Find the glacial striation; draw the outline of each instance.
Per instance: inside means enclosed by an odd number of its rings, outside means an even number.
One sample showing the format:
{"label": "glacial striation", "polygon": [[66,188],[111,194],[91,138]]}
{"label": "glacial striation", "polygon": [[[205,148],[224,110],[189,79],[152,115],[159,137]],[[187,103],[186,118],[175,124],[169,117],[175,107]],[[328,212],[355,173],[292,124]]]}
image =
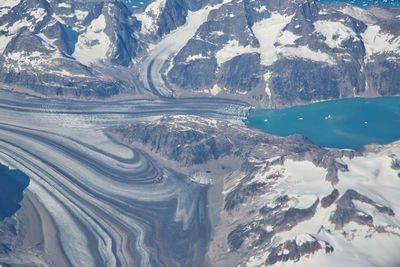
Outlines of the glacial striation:
{"label": "glacial striation", "polygon": [[[29,183],[14,183],[9,178],[5,182],[10,185],[7,193],[12,193],[14,204],[13,214],[0,221],[0,263],[18,266],[186,266],[204,266],[204,257],[210,232],[206,208],[207,185],[195,182],[196,175],[190,179],[180,169],[174,168],[138,148],[133,149],[117,143],[106,137],[103,132],[105,127],[156,119],[166,114],[192,114],[236,121],[243,119],[249,106],[245,104],[227,100],[209,99],[161,100],[136,100],[113,102],[85,102],[41,98],[0,90],[0,163],[12,169],[17,169],[29,176]],[[8,195],[3,192],[0,204],[6,204],[2,198]],[[6,190],[7,186],[2,184],[1,190]]]}
{"label": "glacial striation", "polygon": [[[272,266],[280,264],[284,266],[334,266],[339,262],[344,264],[352,262],[352,266],[396,266],[400,261],[397,250],[400,244],[400,210],[397,200],[400,193],[400,186],[398,162],[400,157],[400,143],[396,142],[385,146],[372,145],[365,148],[363,152],[323,148],[316,145],[301,136],[278,137],[227,122],[193,116],[169,116],[153,122],[145,122],[107,129],[107,134],[126,145],[145,149],[150,155],[170,161],[170,165],[185,169],[188,175],[198,174],[203,169],[202,174],[211,185],[208,194],[208,210],[212,224],[212,232],[206,255],[209,266]],[[354,254],[366,256],[354,258]]]}

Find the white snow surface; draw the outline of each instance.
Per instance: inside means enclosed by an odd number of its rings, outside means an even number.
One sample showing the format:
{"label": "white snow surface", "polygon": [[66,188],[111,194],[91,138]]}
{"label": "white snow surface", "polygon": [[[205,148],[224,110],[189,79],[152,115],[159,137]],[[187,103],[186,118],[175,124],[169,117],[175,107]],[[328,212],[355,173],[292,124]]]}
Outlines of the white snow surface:
{"label": "white snow surface", "polygon": [[98,18],[93,20],[90,25],[84,33],[80,34],[73,55],[77,60],[84,64],[89,64],[98,62],[107,58],[107,51],[109,50],[111,43],[110,39],[104,31],[106,26],[105,16],[102,13]]}
{"label": "white snow surface", "polygon": [[37,68],[41,65],[49,60],[48,56],[44,55],[37,51],[35,51],[31,53],[27,52],[14,52],[7,54],[6,61],[7,62],[9,67],[17,71],[23,69],[35,67]]}
{"label": "white snow surface", "polygon": [[37,8],[39,9],[34,9],[30,10],[29,15],[36,19],[36,22],[38,22],[42,20],[43,20],[43,19],[46,14],[46,12],[44,8]]}
{"label": "white snow surface", "polygon": [[327,54],[323,52],[318,50],[318,51],[311,50],[308,46],[301,46],[297,47],[284,47],[279,50],[279,54],[283,56],[283,57],[292,58],[301,58],[313,61],[322,62],[333,65],[335,64],[335,62],[333,58]]}
{"label": "white snow surface", "polygon": [[0,0],[0,8],[5,8],[3,7],[11,8],[19,4],[21,0]]}
{"label": "white snow surface", "polygon": [[24,19],[17,21],[11,25],[9,24],[5,24],[0,27],[0,31],[3,31],[8,32],[9,35],[12,35],[17,33],[22,27],[26,27],[30,30],[32,31],[33,30],[33,26],[26,18],[22,18]]}
{"label": "white snow surface", "polygon": [[58,7],[67,8],[71,8],[71,5],[67,3],[60,3],[59,2]]}
{"label": "white snow surface", "polygon": [[197,54],[195,55],[190,55],[190,56],[186,58],[186,63],[200,59],[206,59],[209,57],[205,56],[201,55],[203,54]]}
{"label": "white snow surface", "polygon": [[[336,202],[327,208],[323,208],[319,205],[314,216],[310,219],[302,222],[288,231],[279,233],[274,238],[271,244],[278,245],[283,243],[287,240],[295,240],[298,245],[308,241],[317,240],[328,243],[334,247],[334,252],[327,254],[323,249],[314,254],[302,258],[296,262],[291,261],[278,263],[273,266],[325,266],[329,267],[342,266],[366,267],[371,266],[400,266],[400,255],[397,250],[400,246],[400,180],[398,176],[399,171],[391,167],[393,158],[400,159],[400,141],[386,146],[379,152],[371,152],[352,158],[343,157],[337,160],[348,165],[349,172],[338,172],[339,183],[333,186],[325,178],[326,170],[315,166],[311,162],[286,160],[283,166],[272,166],[265,176],[277,171],[283,174],[271,187],[265,195],[259,197],[260,203],[270,203],[276,196],[288,194],[290,200],[289,204],[299,208],[305,208],[318,198],[320,199],[327,195],[336,187],[342,196],[347,190],[352,189],[369,198],[379,205],[389,207],[394,211],[395,215],[391,216],[380,212],[372,205],[353,200],[353,203],[361,215],[371,215],[373,219],[373,226],[362,225],[352,222],[345,225],[342,230],[336,228],[329,220],[330,216],[336,209]],[[263,266],[268,254],[265,248],[260,248],[247,261],[246,266]],[[252,180],[262,181],[262,175]],[[383,232],[377,229],[384,229],[388,232]],[[257,201],[252,204],[257,206]]]}
{"label": "white snow surface", "polygon": [[269,87],[269,81],[271,77],[272,73],[271,71],[267,71],[264,75],[263,77],[264,77],[265,84],[266,88],[265,86],[265,91],[268,96],[268,97],[271,101],[271,91]]}
{"label": "white snow surface", "polygon": [[214,96],[220,93],[222,89],[221,89],[216,83],[210,91],[210,93]]}
{"label": "white snow surface", "polygon": [[352,17],[363,22],[367,24],[371,24],[376,23],[376,19],[374,15],[370,12],[365,9],[350,5],[347,5],[343,8],[338,10],[339,12],[343,12],[342,13]]}
{"label": "white snow surface", "polygon": [[145,33],[150,33],[154,32],[158,29],[157,26],[157,21],[165,6],[166,0],[155,0],[148,5],[143,13],[139,14],[135,14],[136,18],[140,21],[142,22],[142,31]]}
{"label": "white snow surface", "polygon": [[84,20],[88,14],[88,11],[79,10],[75,10],[75,15],[78,20]]}
{"label": "white snow surface", "polygon": [[366,50],[366,62],[370,61],[374,54],[380,54],[390,52],[400,54],[400,36],[396,36],[390,33],[382,31],[379,25],[369,25],[367,29],[361,34]]}
{"label": "white snow surface", "polygon": [[335,64],[334,60],[327,54],[320,51],[311,50],[308,46],[304,46],[294,47],[295,41],[300,37],[289,31],[288,30],[284,31],[285,26],[293,19],[293,15],[284,15],[277,13],[272,13],[270,18],[265,19],[255,23],[252,28],[254,33],[260,44],[259,54],[260,53],[261,64],[268,66],[272,65],[276,61],[281,57],[294,58],[303,58],[307,60],[323,62],[330,64]]}
{"label": "white snow surface", "polygon": [[290,22],[293,16],[288,16],[277,13],[272,13],[270,18],[265,19],[255,23],[252,28],[254,33],[256,37],[260,43],[260,51],[261,63],[265,65],[272,65],[278,58],[276,50],[275,43],[279,41],[279,38],[282,33],[283,28]]}
{"label": "white snow surface", "polygon": [[355,40],[359,40],[354,31],[340,22],[334,21],[319,20],[314,23],[315,31],[319,33],[324,36],[326,40],[325,43],[331,48],[340,48],[342,42],[352,38]]}
{"label": "white snow surface", "polygon": [[247,53],[253,53],[258,52],[258,49],[253,47],[249,45],[245,47],[244,46],[240,46],[238,41],[236,40],[230,40],[222,49],[216,52],[216,54],[217,64],[220,65],[226,62],[239,55]]}
{"label": "white snow surface", "polygon": [[0,54],[2,54],[7,45],[12,38],[14,36],[0,35]]}

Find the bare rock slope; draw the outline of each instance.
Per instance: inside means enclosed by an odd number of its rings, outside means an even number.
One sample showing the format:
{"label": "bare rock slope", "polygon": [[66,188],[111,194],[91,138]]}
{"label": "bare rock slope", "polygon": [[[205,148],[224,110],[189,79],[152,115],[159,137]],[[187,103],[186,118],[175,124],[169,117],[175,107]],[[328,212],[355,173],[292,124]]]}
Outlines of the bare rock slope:
{"label": "bare rock slope", "polygon": [[392,7],[357,7],[345,4],[323,4],[313,0],[253,1],[205,0],[197,1],[175,0],[161,0],[151,1],[142,9],[132,12],[120,1],[102,1],[90,8],[74,1],[66,3],[55,0],[16,1],[0,1],[0,80],[2,87],[46,96],[88,99],[103,99],[117,96],[135,98],[212,96],[239,99],[260,107],[280,107],[331,99],[359,96],[399,95],[400,82],[398,77],[400,57],[399,21],[400,9]]}
{"label": "bare rock slope", "polygon": [[[176,163],[195,183],[210,183],[208,198],[209,217],[212,223],[212,233],[206,256],[212,266],[268,266],[278,264],[302,266],[334,266],[339,262],[344,263],[352,262],[353,266],[397,266],[400,262],[397,250],[400,244],[400,208],[397,202],[400,191],[399,167],[400,147],[399,142],[383,146],[368,146],[361,152],[322,148],[301,136],[278,137],[226,122],[191,116],[172,116],[153,122],[147,122],[107,129],[107,134],[125,144],[148,150],[153,156]],[[355,259],[354,255],[364,255]]]}

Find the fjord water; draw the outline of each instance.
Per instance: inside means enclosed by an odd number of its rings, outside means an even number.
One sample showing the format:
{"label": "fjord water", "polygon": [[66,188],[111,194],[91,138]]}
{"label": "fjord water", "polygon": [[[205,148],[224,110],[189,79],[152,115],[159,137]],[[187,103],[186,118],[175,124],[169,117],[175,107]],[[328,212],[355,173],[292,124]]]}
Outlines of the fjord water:
{"label": "fjord water", "polygon": [[399,7],[400,5],[400,1],[398,0],[320,0],[320,2],[327,3],[331,3],[342,2],[358,6],[394,6]]}
{"label": "fjord water", "polygon": [[[148,2],[152,0],[122,0],[122,1],[129,9],[133,11],[140,8]],[[88,1],[80,0],[82,1],[77,1],[75,4],[82,6],[86,8],[92,8],[97,4],[105,1],[99,0]]]}
{"label": "fjord water", "polygon": [[18,203],[23,199],[23,193],[24,189],[28,186],[30,181],[29,177],[20,171],[16,170],[11,170],[4,166],[0,164],[0,220],[3,220],[4,218],[12,216],[20,207]]}
{"label": "fjord water", "polygon": [[354,98],[323,102],[282,109],[250,110],[248,117],[244,122],[250,127],[256,128],[269,133],[281,136],[286,136],[294,134],[301,134],[306,136],[314,142],[322,146],[337,148],[348,148],[358,150],[364,145],[373,143],[384,144],[392,142],[400,139],[400,97],[363,98]]}

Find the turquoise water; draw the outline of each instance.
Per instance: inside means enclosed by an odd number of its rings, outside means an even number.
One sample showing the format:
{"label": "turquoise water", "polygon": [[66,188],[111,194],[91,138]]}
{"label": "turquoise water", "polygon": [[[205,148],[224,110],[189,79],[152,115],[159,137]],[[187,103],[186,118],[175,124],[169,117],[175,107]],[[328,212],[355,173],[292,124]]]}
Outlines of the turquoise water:
{"label": "turquoise water", "polygon": [[320,0],[320,2],[327,3],[341,2],[348,3],[353,5],[362,6],[369,6],[373,5],[378,6],[391,6],[400,7],[400,0]]}
{"label": "turquoise water", "polygon": [[[154,0],[122,0],[123,3],[132,11],[140,8],[148,2]],[[93,0],[95,1],[79,1],[75,3],[79,6],[82,6],[86,8],[92,8],[97,4],[101,2],[104,2],[104,0],[97,0],[99,1]]]}
{"label": "turquoise water", "polygon": [[253,110],[249,112],[248,117],[244,122],[250,127],[256,128],[269,133],[282,136],[286,136],[294,134],[302,134],[306,136],[314,142],[322,146],[338,148],[348,148],[359,150],[362,146],[372,143],[385,144],[400,139],[400,97],[381,97],[379,98],[355,98],[323,102],[302,106],[297,106],[285,109],[265,110]]}
{"label": "turquoise water", "polygon": [[148,2],[150,1],[148,0],[123,0],[123,1],[127,7],[131,9],[131,10],[135,10],[141,7]]}

